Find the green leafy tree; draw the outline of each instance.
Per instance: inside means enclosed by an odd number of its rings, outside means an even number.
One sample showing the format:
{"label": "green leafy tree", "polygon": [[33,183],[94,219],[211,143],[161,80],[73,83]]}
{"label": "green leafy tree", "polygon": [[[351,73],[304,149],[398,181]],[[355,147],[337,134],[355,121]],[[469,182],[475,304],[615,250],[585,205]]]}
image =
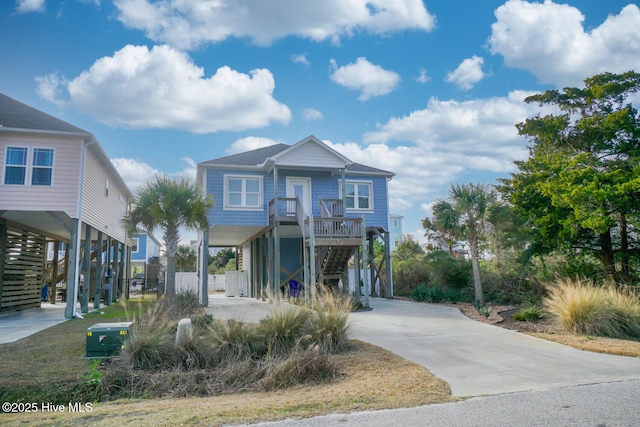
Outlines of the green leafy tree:
{"label": "green leafy tree", "polygon": [[219,274],[224,272],[231,259],[235,259],[235,251],[231,248],[226,248],[221,250],[215,255],[210,257],[209,262],[209,272],[212,274]]}
{"label": "green leafy tree", "polygon": [[177,269],[181,272],[190,271],[195,271],[196,269],[197,255],[194,249],[189,246],[182,245],[178,247],[176,254],[176,265]]}
{"label": "green leafy tree", "polygon": [[532,117],[517,125],[518,131],[532,142],[529,160],[516,163],[520,171],[503,182],[503,191],[519,212],[529,217],[535,230],[535,243],[539,252],[547,252],[559,248],[591,251],[599,257],[608,276],[616,277],[616,257],[620,262],[620,275],[626,279],[629,275],[629,261],[637,232],[635,227],[640,211],[640,119],[637,112],[627,100],[630,95],[640,90],[640,74],[629,72],[622,74],[603,73],[585,80],[585,88],[568,87],[561,90],[552,90],[526,98],[527,102],[557,108],[561,113]]}
{"label": "green leafy tree", "polygon": [[417,241],[410,235],[403,235],[401,242],[396,249],[392,253],[392,264],[394,288],[398,295],[408,295],[413,288],[421,284],[426,284],[429,280],[429,273],[427,264],[425,262],[425,254]]}
{"label": "green leafy tree", "polygon": [[167,259],[166,286],[166,294],[168,298],[173,298],[175,294],[176,255],[180,238],[180,228],[203,230],[208,229],[207,211],[214,205],[210,197],[204,195],[198,187],[191,181],[185,178],[173,179],[163,176],[159,176],[148,182],[137,192],[135,205],[123,220],[130,233],[135,232],[136,228],[141,227],[151,234],[156,229],[162,229]]}
{"label": "green leafy tree", "polygon": [[[444,223],[435,217],[431,219],[427,217],[422,220],[422,225],[425,230],[425,236],[431,240],[447,246],[449,254],[453,254],[453,248],[460,240],[459,228],[451,222]],[[431,249],[440,249],[438,247]]]}
{"label": "green leafy tree", "polygon": [[447,199],[438,199],[433,207],[433,223],[441,223],[443,228],[457,230],[457,234],[468,243],[471,257],[475,295],[475,299],[478,304],[483,305],[484,300],[479,263],[481,242],[491,233],[492,227],[491,220],[493,214],[500,205],[494,188],[482,183],[475,184],[471,183],[462,185],[452,185]]}

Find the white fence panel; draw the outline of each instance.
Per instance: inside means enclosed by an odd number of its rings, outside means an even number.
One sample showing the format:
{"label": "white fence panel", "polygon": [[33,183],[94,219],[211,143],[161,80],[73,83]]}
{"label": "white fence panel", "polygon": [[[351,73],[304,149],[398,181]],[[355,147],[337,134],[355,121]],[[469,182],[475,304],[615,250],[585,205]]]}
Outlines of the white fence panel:
{"label": "white fence panel", "polygon": [[208,288],[209,292],[213,292],[224,291],[226,290],[226,276],[223,274],[210,275],[208,277]]}
{"label": "white fence panel", "polygon": [[238,271],[228,271],[225,273],[226,277],[226,284],[225,295],[228,297],[233,297],[237,296],[241,297],[245,297],[249,296],[249,288],[248,271],[244,270],[240,270]]}
{"label": "white fence panel", "polygon": [[[198,277],[196,272],[176,272],[176,279],[175,283],[176,289],[176,293],[189,292],[198,293],[199,291]],[[214,275],[208,274],[208,292],[214,292],[225,291],[226,287],[226,279],[225,275]]]}

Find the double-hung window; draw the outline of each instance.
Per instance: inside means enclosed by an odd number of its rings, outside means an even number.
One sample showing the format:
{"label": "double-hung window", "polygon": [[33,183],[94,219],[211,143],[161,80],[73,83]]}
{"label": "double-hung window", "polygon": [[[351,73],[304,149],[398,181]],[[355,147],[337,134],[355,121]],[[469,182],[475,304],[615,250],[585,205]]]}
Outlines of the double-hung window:
{"label": "double-hung window", "polygon": [[225,209],[236,209],[259,210],[263,210],[263,204],[262,177],[256,176],[225,175],[225,201],[224,205]]}
{"label": "double-hung window", "polygon": [[53,162],[53,149],[34,148],[33,152],[31,185],[36,185],[49,186],[52,184]]}
{"label": "double-hung window", "polygon": [[5,161],[4,180],[4,184],[9,185],[52,186],[54,149],[45,148],[7,147]]}
{"label": "double-hung window", "polygon": [[28,149],[23,147],[7,147],[6,154],[4,184],[15,185],[26,185]]}
{"label": "double-hung window", "polygon": [[362,211],[373,212],[373,185],[371,181],[349,181],[347,180],[345,184],[345,206],[347,210],[356,211]]}

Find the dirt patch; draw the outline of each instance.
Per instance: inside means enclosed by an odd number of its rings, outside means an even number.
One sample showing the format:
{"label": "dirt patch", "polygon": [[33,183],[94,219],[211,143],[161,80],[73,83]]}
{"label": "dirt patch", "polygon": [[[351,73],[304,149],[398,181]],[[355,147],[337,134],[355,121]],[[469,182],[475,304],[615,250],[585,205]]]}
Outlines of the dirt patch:
{"label": "dirt patch", "polygon": [[476,321],[484,323],[498,326],[520,332],[531,333],[543,333],[547,334],[562,333],[562,330],[548,318],[543,318],[537,321],[518,321],[514,319],[514,314],[523,307],[509,305],[505,306],[499,305],[486,305],[484,309],[489,310],[490,315],[487,317],[481,313],[471,304],[463,303],[457,304],[443,304],[449,306],[456,307],[466,316]]}

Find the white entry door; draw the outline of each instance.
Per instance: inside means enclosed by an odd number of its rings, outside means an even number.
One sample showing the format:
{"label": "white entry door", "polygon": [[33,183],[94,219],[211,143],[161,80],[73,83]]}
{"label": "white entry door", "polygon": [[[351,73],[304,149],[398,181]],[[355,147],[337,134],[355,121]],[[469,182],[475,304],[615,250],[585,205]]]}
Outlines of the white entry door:
{"label": "white entry door", "polygon": [[293,198],[297,197],[301,202],[304,213],[308,216],[312,211],[311,182],[311,178],[305,177],[287,177],[286,180],[287,187],[286,194],[286,198]]}

